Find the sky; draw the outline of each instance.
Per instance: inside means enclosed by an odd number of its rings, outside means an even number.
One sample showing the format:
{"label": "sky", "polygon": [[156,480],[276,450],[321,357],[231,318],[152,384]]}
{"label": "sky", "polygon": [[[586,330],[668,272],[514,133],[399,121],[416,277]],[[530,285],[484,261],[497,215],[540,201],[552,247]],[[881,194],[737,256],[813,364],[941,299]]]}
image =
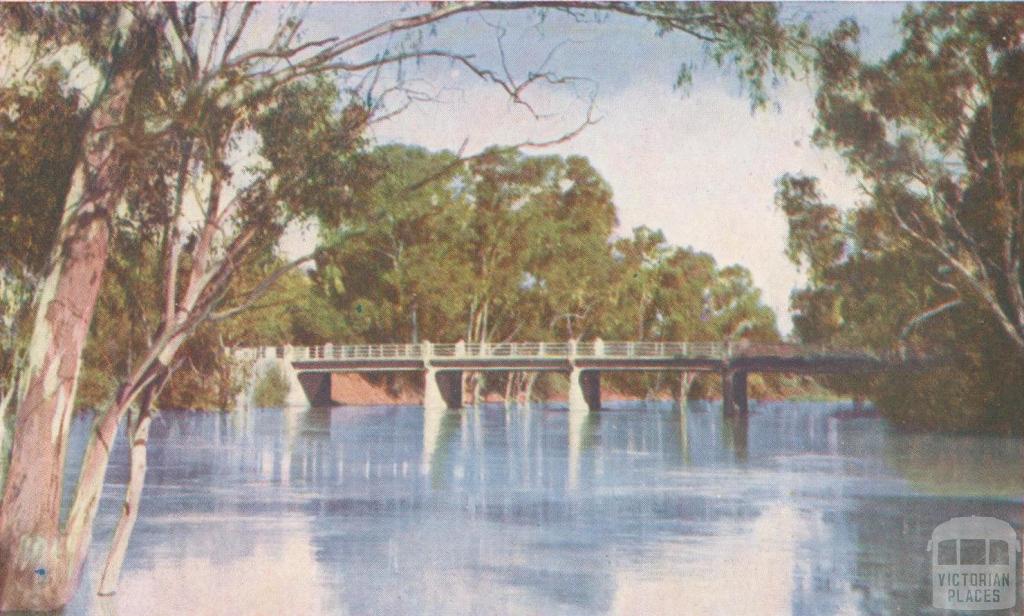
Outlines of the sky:
{"label": "sky", "polygon": [[[374,125],[371,134],[378,143],[400,142],[473,154],[490,145],[552,140],[583,122],[592,102],[595,122],[570,141],[531,152],[585,155],[612,187],[619,215],[618,235],[627,235],[639,224],[662,229],[670,243],[711,253],[720,265],[738,263],[749,269],[766,302],[777,312],[781,332],[790,331],[789,294],[804,281],[802,273],[784,254],[787,227],[784,216],[774,207],[775,180],[786,172],[817,176],[828,199],[844,207],[854,207],[858,200],[857,184],[836,154],[811,146],[814,85],[806,80],[782,82],[771,91],[772,104],[768,110],[754,111],[734,74],[705,59],[700,43],[682,33],[659,37],[651,24],[617,17],[586,25],[559,15],[519,12],[459,16],[430,31],[426,45],[471,53],[479,64],[503,70],[501,50],[509,73],[520,80],[543,65],[562,76],[578,78],[566,86],[530,88],[526,96],[538,118],[522,106],[512,104],[505,92],[446,60],[405,68],[409,82],[435,100],[417,103],[391,119]],[[845,16],[855,17],[862,28],[861,50],[869,57],[883,56],[897,44],[896,21],[904,5],[898,3],[795,3],[783,5],[786,18],[810,17],[813,30],[826,30]],[[423,10],[423,6],[367,3],[352,5],[317,5],[306,18],[312,34],[347,34],[387,18]],[[676,74],[683,63],[693,67],[693,84],[684,90],[674,89]]]}

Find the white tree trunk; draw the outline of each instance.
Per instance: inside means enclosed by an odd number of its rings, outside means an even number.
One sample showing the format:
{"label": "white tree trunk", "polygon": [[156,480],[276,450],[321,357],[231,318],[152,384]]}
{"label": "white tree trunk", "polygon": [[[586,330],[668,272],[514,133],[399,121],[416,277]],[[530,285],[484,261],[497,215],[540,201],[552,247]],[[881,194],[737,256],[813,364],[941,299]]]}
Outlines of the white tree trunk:
{"label": "white tree trunk", "polygon": [[14,399],[13,434],[3,430],[11,445],[0,507],[0,610],[53,610],[65,606],[75,590],[89,540],[76,531],[72,537],[59,527],[65,457],[82,356],[107,259],[109,244],[109,223],[124,186],[122,151],[116,144],[116,128],[121,125],[139,72],[130,66],[111,78],[102,100],[92,113],[66,201],[62,222],[46,273],[34,299],[34,323],[24,367]]}
{"label": "white tree trunk", "polygon": [[152,418],[147,408],[140,410],[134,428],[131,432],[130,461],[130,473],[122,509],[122,514],[117,524],[99,586],[98,595],[111,595],[116,592],[129,541],[136,521],[147,468],[147,455],[148,433]]}
{"label": "white tree trunk", "polygon": [[687,401],[690,389],[694,380],[694,374],[691,373],[684,372],[680,374],[679,387],[677,396],[677,400],[680,405],[685,405],[686,401]]}

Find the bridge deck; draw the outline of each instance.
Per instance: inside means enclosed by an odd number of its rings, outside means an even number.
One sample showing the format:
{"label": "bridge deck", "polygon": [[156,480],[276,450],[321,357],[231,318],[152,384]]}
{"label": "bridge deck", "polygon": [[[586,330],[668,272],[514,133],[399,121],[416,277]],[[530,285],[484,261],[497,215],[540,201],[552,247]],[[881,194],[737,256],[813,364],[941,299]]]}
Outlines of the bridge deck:
{"label": "bridge deck", "polygon": [[891,363],[880,355],[866,350],[790,344],[760,344],[744,342],[661,342],[599,341],[587,342],[519,342],[432,344],[325,345],[305,347],[266,347],[238,350],[235,355],[244,359],[278,358],[290,360],[296,370],[319,372],[417,371],[427,368],[484,371],[569,371],[574,368],[613,371],[665,370],[678,371],[715,371],[727,369],[762,372],[841,372],[882,369]]}

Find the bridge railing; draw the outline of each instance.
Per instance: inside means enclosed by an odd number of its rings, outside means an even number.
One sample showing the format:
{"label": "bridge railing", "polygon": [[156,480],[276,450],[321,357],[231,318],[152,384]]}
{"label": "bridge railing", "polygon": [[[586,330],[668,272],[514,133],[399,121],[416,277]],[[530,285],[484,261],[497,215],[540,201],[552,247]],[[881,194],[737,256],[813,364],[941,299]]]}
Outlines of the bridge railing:
{"label": "bridge railing", "polygon": [[421,344],[403,344],[387,343],[389,344],[365,345],[334,345],[330,344],[308,347],[296,347],[291,354],[294,359],[309,360],[387,359],[419,358],[423,356],[423,349]]}
{"label": "bridge railing", "polygon": [[431,354],[436,357],[568,357],[571,353],[571,344],[562,342],[498,342],[494,343],[471,343],[431,344]]}
{"label": "bridge railing", "polygon": [[765,343],[757,343],[746,341],[732,342],[729,356],[767,356],[779,358],[793,358],[800,357],[805,358],[822,357],[827,356],[833,358],[843,357],[874,358],[879,359],[884,356],[870,349],[841,347],[824,344]]}
{"label": "bridge railing", "polygon": [[707,358],[720,359],[728,355],[728,343],[716,342],[664,342],[634,341],[597,341],[577,344],[577,356],[614,357],[682,357]]}
{"label": "bridge railing", "polygon": [[744,341],[708,342],[594,341],[581,342],[502,342],[480,343],[401,343],[342,345],[329,344],[304,347],[263,347],[236,349],[233,354],[240,359],[257,360],[271,358],[287,358],[300,361],[321,360],[356,360],[423,359],[431,357],[555,358],[668,358],[721,359],[746,356],[799,357],[829,356],[864,357],[880,357],[875,353],[861,349],[846,349],[821,345],[786,344],[782,343],[766,344]]}
{"label": "bridge railing", "polygon": [[275,358],[279,359],[285,357],[286,347],[252,347],[234,348],[231,353],[236,359],[245,360],[255,360]]}

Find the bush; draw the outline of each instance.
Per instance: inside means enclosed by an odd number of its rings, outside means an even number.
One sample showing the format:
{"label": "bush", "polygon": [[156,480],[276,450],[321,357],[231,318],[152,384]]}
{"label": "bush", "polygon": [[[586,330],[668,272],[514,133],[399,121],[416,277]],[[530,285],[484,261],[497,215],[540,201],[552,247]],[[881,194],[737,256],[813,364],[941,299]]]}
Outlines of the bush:
{"label": "bush", "polygon": [[1012,435],[1024,435],[1024,398],[1019,385],[1024,376],[1024,366],[1009,354],[996,351],[987,357],[977,354],[962,358],[953,364],[915,373],[886,375],[879,380],[874,397],[882,413],[891,419],[897,427],[910,430],[934,430],[959,433],[982,433]]}
{"label": "bush", "polygon": [[259,377],[253,392],[253,404],[257,407],[279,407],[284,405],[290,390],[289,382],[283,371],[277,366],[272,366]]}

